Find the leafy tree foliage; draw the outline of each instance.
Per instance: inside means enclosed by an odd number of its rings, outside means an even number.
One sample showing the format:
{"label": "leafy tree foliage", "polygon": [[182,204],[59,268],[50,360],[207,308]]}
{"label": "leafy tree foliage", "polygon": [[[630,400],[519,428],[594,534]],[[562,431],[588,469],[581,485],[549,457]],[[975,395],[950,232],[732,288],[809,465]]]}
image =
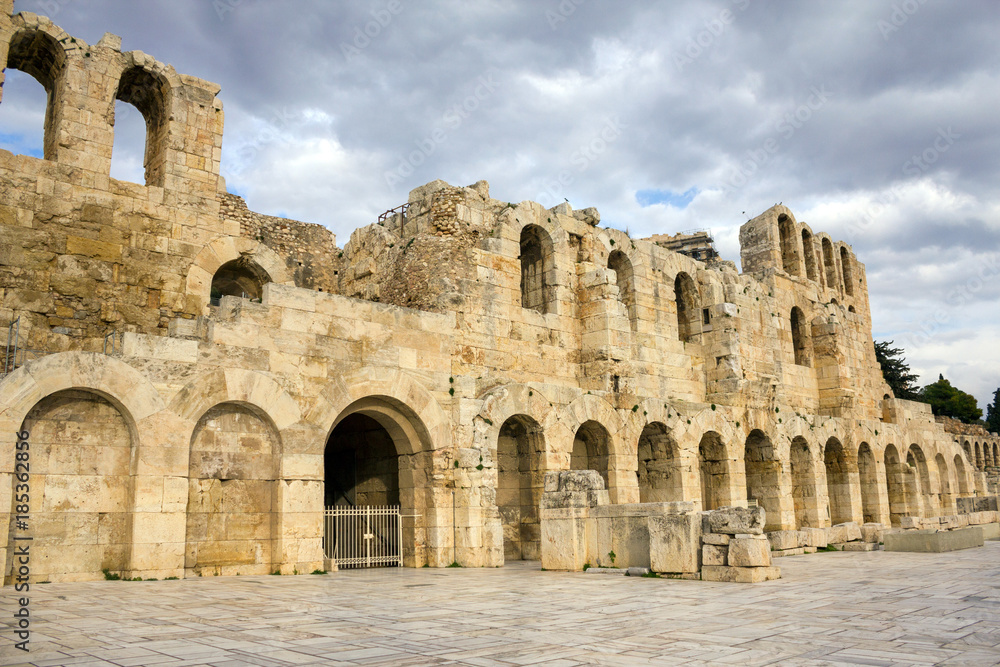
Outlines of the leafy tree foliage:
{"label": "leafy tree foliage", "polygon": [[904,349],[900,348],[892,348],[893,341],[875,341],[875,348],[876,357],[880,365],[885,380],[892,390],[895,397],[906,400],[920,400],[918,388],[915,384],[919,376],[910,372],[910,368],[903,356]]}
{"label": "leafy tree foliage", "polygon": [[1000,433],[1000,387],[994,392],[993,399],[993,403],[987,406],[986,428],[991,432],[996,433]]}
{"label": "leafy tree foliage", "polygon": [[948,416],[967,423],[976,422],[982,415],[982,411],[978,406],[975,397],[952,386],[949,381],[939,375],[939,381],[926,386],[921,391],[921,400],[930,404],[935,415]]}

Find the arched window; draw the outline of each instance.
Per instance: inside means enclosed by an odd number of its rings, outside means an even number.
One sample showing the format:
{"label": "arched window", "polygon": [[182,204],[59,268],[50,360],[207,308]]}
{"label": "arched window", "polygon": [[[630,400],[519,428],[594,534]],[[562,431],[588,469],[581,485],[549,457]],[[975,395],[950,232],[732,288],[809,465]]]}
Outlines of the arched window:
{"label": "arched window", "polygon": [[801,309],[793,306],[790,318],[795,364],[805,366],[811,366],[812,352],[811,337],[809,333],[809,325]]}
{"label": "arched window", "polygon": [[619,298],[626,308],[631,326],[635,330],[637,317],[634,278],[632,265],[626,254],[618,249],[609,254],[608,269],[615,271],[617,285],[619,289]]}
{"label": "arched window", "polygon": [[[7,62],[7,70],[17,70],[31,76],[41,85],[45,92],[45,108],[43,125],[42,156],[46,159],[55,159],[58,142],[58,127],[62,122],[61,101],[61,91],[63,75],[65,71],[65,52],[55,39],[45,33],[31,30],[22,30],[14,35],[10,43]],[[17,87],[21,87],[17,76],[12,76],[8,72],[8,81]],[[8,129],[12,125],[9,117],[5,116],[4,123]],[[5,84],[3,93],[9,90]],[[4,102],[10,102],[5,94]]]}
{"label": "arched window", "polygon": [[270,276],[260,266],[250,259],[241,257],[224,264],[217,270],[213,278],[211,289],[212,304],[217,304],[219,299],[224,296],[233,296],[255,300],[260,300],[262,296],[263,286],[271,280]]}
{"label": "arched window", "polygon": [[802,229],[802,241],[807,277],[809,280],[818,281],[820,280],[817,269],[816,253],[812,235],[807,229]]}
{"label": "arched window", "polygon": [[542,228],[535,225],[528,225],[523,228],[520,237],[521,291],[521,306],[544,314],[549,312],[549,274],[552,269],[552,250],[550,237]]}
{"label": "arched window", "polygon": [[677,311],[678,327],[678,338],[683,342],[691,342],[697,340],[697,335],[701,333],[700,322],[700,302],[696,285],[693,280],[687,273],[681,272],[676,276],[674,288]]}
{"label": "arched window", "polygon": [[841,246],[840,250],[844,289],[847,295],[853,296],[854,292],[853,284],[854,282],[852,263],[850,255],[846,247]]}
{"label": "arched window", "polygon": [[801,271],[799,265],[794,228],[794,224],[787,214],[781,214],[778,219],[780,246],[782,265],[785,272],[791,275],[801,275]]}
{"label": "arched window", "polygon": [[829,238],[822,238],[823,259],[826,275],[826,286],[831,289],[836,289],[839,283],[838,273],[832,243]]}
{"label": "arched window", "polygon": [[125,71],[120,78],[116,99],[131,105],[137,109],[145,121],[146,131],[143,164],[146,185],[163,185],[165,173],[165,149],[167,141],[167,100],[169,93],[169,85],[165,78],[141,67],[135,66]]}

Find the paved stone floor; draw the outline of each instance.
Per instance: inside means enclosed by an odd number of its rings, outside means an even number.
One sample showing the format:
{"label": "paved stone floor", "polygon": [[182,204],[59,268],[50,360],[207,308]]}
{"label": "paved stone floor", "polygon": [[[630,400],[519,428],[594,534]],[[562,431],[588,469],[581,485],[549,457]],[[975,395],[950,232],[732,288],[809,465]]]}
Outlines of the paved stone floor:
{"label": "paved stone floor", "polygon": [[726,584],[540,571],[537,564],[521,563],[499,569],[420,569],[351,571],[321,576],[212,578],[154,582],[102,582],[39,585],[32,589],[32,652],[26,656],[11,645],[15,593],[7,586],[0,594],[0,662],[6,665],[161,665],[165,667],[260,665],[490,665],[861,664],[865,665],[1000,664],[1000,542],[988,542],[985,547],[947,554],[823,553],[779,559],[784,579],[755,585]]}

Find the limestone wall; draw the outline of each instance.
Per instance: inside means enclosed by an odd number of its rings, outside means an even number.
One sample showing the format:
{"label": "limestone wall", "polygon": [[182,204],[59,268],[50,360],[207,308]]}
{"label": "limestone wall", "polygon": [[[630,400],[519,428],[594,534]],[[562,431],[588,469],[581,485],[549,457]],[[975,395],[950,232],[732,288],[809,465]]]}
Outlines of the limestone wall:
{"label": "limestone wall", "polygon": [[[405,564],[497,566],[507,557],[537,557],[541,537],[537,510],[545,472],[584,467],[598,471],[611,503],[686,502],[701,510],[756,501],[767,509],[768,529],[822,528],[841,521],[899,524],[907,517],[953,514],[957,498],[987,493],[986,464],[935,421],[926,406],[893,399],[875,364],[864,267],[847,247],[811,230],[779,205],[743,227],[743,275],[726,261],[703,262],[599,224],[596,210],[493,200],[485,180],[464,188],[437,181],[412,191],[406,212],[355,231],[342,251],[322,227],[252,213],[238,197],[218,193],[222,118],[217,86],[178,73],[140,53],[122,54],[113,35],[93,47],[68,38],[45,18],[0,15],[0,57],[35,76],[52,91],[44,160],[0,152],[0,318],[22,318],[20,346],[38,350],[38,357],[0,378],[0,507],[9,507],[15,484],[15,432],[39,433],[31,524],[53,556],[36,578],[96,578],[104,568],[143,577],[314,570],[324,564],[323,505],[339,500],[330,487],[353,482],[341,497],[357,503],[400,503]],[[115,96],[137,105],[151,128],[147,184],[122,183],[108,178]],[[9,514],[0,514],[0,546],[10,555]],[[56,417],[42,418],[51,402],[69,397]],[[122,344],[101,355],[109,330]],[[108,489],[96,507],[94,485]],[[73,546],[64,560],[57,545]]]}

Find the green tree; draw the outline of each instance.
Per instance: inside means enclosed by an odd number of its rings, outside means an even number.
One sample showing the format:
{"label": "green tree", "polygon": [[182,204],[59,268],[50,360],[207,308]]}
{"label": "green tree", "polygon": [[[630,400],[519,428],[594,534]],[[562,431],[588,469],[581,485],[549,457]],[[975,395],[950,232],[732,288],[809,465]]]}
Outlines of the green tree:
{"label": "green tree", "polygon": [[881,367],[884,379],[892,390],[895,397],[906,400],[920,400],[918,388],[915,384],[919,376],[910,372],[910,368],[903,356],[903,348],[892,348],[893,341],[889,341],[876,341],[874,345],[877,359]]}
{"label": "green tree", "polygon": [[926,386],[920,392],[921,400],[930,404],[935,415],[948,416],[967,423],[976,422],[982,415],[982,410],[978,408],[975,397],[952,386],[949,381],[939,375],[939,381]]}
{"label": "green tree", "polygon": [[996,433],[1000,433],[1000,387],[994,392],[993,399],[993,403],[987,406],[986,428],[991,432]]}

